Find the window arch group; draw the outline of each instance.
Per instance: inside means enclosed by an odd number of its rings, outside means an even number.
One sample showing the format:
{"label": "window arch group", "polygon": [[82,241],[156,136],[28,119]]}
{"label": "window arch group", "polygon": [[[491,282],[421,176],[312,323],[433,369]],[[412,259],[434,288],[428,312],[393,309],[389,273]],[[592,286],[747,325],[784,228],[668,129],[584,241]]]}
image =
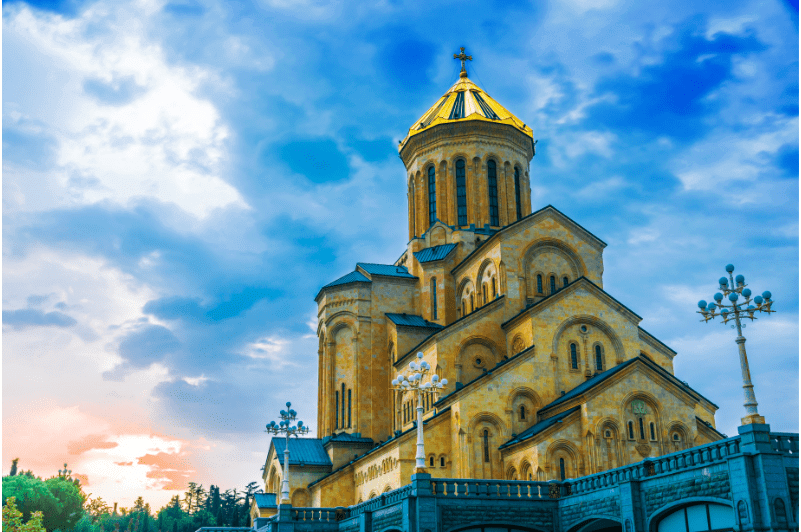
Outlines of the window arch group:
{"label": "window arch group", "polygon": [[428,168],[428,195],[429,217],[429,226],[433,225],[437,218],[436,186],[436,175],[435,168],[433,165]]}
{"label": "window arch group", "polygon": [[489,199],[489,210],[490,226],[500,226],[499,215],[498,197],[497,174],[496,162],[490,159],[487,163],[487,175]]}
{"label": "window arch group", "polygon": [[341,383],[340,388],[335,391],[335,429],[352,428],[352,389],[348,388],[346,389],[345,383]]}

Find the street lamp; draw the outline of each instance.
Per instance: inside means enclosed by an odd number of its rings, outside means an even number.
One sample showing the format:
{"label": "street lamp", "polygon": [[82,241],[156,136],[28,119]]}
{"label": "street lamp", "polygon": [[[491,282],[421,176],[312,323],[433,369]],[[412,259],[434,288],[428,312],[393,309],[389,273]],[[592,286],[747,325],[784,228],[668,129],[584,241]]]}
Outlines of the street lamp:
{"label": "street lamp", "polygon": [[[750,371],[746,354],[745,344],[746,340],[741,331],[747,325],[740,322],[746,318],[752,320],[758,319],[753,315],[758,312],[772,313],[776,311],[771,309],[773,302],[769,290],[751,299],[752,292],[745,283],[744,276],[740,275],[733,277],[734,266],[730,264],[725,268],[728,273],[728,279],[724,276],[719,279],[720,291],[713,296],[715,302],[707,304],[704,300],[698,302],[699,312],[703,317],[705,322],[720,316],[724,325],[733,320],[736,323],[730,326],[737,329],[738,336],[735,340],[739,347],[739,351],[745,401],[746,417],[741,419],[743,425],[765,423],[764,417],[759,415],[757,409],[757,402],[751,381]],[[744,301],[738,303],[740,296],[744,297]],[[756,307],[750,303],[756,303]]]}
{"label": "street lamp", "polygon": [[291,402],[286,403],[287,410],[281,410],[280,415],[281,421],[277,423],[273,421],[266,425],[266,432],[277,435],[285,434],[286,438],[286,443],[284,453],[284,464],[282,470],[281,502],[289,503],[289,455],[290,457],[289,446],[290,436],[298,437],[300,435],[309,433],[309,430],[302,421],[298,421],[294,427],[290,423],[296,419],[297,412],[291,408]]}
{"label": "street lamp", "polygon": [[416,472],[425,472],[425,459],[423,425],[423,397],[427,395],[436,396],[442,388],[448,384],[447,379],[442,379],[436,374],[431,375],[430,381],[424,383],[424,379],[432,367],[424,360],[422,351],[416,354],[418,361],[409,362],[409,375],[398,374],[396,378],[391,381],[392,389],[403,392],[413,392],[417,399],[417,439]]}

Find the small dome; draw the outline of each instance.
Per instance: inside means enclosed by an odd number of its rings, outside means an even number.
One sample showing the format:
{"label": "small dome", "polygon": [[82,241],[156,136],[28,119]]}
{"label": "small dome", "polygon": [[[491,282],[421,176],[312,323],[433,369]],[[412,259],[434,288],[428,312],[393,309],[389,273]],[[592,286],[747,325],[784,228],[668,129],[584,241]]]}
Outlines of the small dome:
{"label": "small dome", "polygon": [[439,124],[470,120],[474,120],[507,124],[515,128],[529,137],[533,140],[533,130],[496,101],[473,82],[463,73],[459,80],[428,110],[415,123],[410,129],[408,134],[399,146],[399,150],[403,148],[411,137]]}

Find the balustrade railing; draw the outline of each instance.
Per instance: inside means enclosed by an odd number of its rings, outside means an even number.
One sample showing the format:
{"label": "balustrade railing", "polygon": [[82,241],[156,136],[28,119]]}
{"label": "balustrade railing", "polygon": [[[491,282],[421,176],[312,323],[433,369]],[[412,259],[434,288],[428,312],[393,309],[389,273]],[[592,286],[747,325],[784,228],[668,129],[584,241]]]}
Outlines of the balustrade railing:
{"label": "balustrade railing", "polygon": [[799,452],[799,434],[785,433],[771,432],[770,434],[771,448],[775,451],[777,451],[787,455],[792,455],[797,457]]}
{"label": "balustrade railing", "polygon": [[333,508],[322,508],[308,507],[306,508],[301,507],[297,508],[292,508],[291,515],[293,521],[303,521],[332,522],[342,519],[337,519],[337,509]]}
{"label": "balustrade railing", "polygon": [[435,478],[431,478],[433,495],[440,497],[484,497],[508,499],[542,499],[557,498],[560,494],[559,483],[554,483],[534,481],[515,481]]}
{"label": "balustrade railing", "polygon": [[569,494],[576,495],[616,486],[621,482],[632,480],[639,480],[649,477],[704,466],[723,461],[728,457],[740,453],[740,436],[730,438],[658,457],[650,458],[632,465],[625,466],[568,481]]}

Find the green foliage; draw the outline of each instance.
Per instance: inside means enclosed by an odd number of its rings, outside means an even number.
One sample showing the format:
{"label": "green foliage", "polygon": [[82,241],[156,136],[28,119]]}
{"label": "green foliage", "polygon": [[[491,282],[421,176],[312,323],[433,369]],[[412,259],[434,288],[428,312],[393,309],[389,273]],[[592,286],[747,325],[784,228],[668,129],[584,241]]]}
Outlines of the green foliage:
{"label": "green foliage", "polygon": [[19,458],[16,458],[12,460],[12,465],[10,471],[9,476],[15,476],[17,473]]}
{"label": "green foliage", "polygon": [[[16,507],[22,514],[22,520],[26,522],[30,520],[34,512],[40,512],[46,516],[60,512],[60,502],[48,488],[44,481],[32,476],[22,474],[2,478],[2,496],[4,505],[10,497],[16,498]],[[47,526],[47,520],[44,525]]]}
{"label": "green foliage", "polygon": [[45,480],[44,482],[48,489],[59,502],[58,508],[54,511],[43,511],[44,517],[44,524],[49,532],[55,529],[66,530],[70,530],[74,528],[77,523],[84,514],[83,506],[86,500],[86,496],[81,489],[72,479],[61,477],[56,477]]}
{"label": "green foliage", "polygon": [[2,516],[3,532],[46,532],[42,523],[42,512],[34,512],[31,517],[27,522],[23,522],[23,513],[18,510],[15,504],[15,497],[11,496],[6,499],[4,505],[2,512]]}

